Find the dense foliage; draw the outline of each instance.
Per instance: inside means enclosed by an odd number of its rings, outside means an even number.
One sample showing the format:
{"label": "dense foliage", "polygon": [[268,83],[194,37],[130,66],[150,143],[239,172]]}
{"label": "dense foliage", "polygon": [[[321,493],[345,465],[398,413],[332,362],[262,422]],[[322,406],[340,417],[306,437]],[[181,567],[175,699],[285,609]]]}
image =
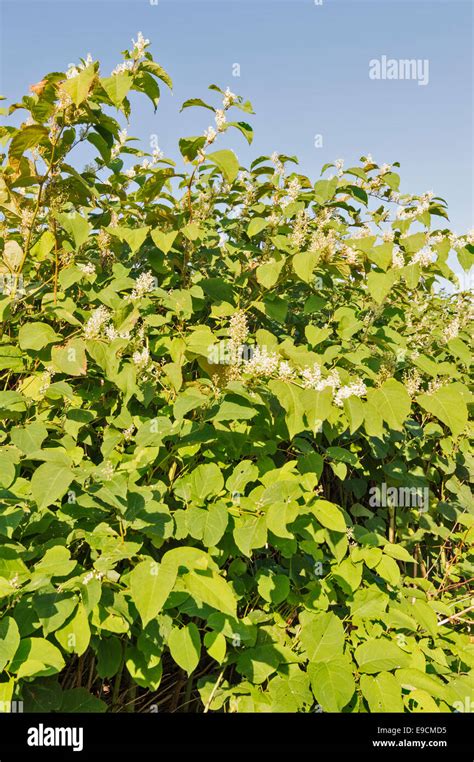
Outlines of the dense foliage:
{"label": "dense foliage", "polygon": [[[117,119],[129,118],[131,91],[145,94],[157,108],[161,86],[172,86],[141,35],[110,77],[90,57],[64,73],[48,74],[4,114],[28,113],[24,122],[0,128],[3,147],[0,187],[1,235],[0,452],[0,701],[22,700],[26,711],[122,710],[223,711],[470,711],[474,690],[474,645],[471,632],[474,512],[469,483],[472,461],[468,449],[469,300],[446,261],[452,249],[467,273],[474,249],[472,233],[458,238],[448,230],[445,201],[432,195],[401,195],[396,164],[379,166],[368,156],[346,171],[341,161],[326,166],[316,184],[298,172],[295,158],[282,155],[260,156],[243,172],[233,151],[214,147],[234,127],[250,142],[252,105],[212,84],[210,104],[193,98],[182,107],[204,107],[216,123],[203,134],[179,140],[183,171],[154,145],[149,153],[138,148]],[[78,144],[90,146],[95,161],[79,172],[73,155]],[[443,292],[440,277],[456,285]]]}

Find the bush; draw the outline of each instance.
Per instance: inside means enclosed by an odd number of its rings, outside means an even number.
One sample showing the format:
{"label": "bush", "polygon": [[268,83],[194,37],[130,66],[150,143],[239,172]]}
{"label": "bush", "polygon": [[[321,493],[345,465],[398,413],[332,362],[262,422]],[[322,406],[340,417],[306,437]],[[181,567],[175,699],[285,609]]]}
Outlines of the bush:
{"label": "bush", "polygon": [[[446,204],[440,197],[400,195],[398,164],[379,166],[368,156],[356,167],[326,165],[316,184],[297,172],[293,156],[260,156],[243,172],[233,151],[213,146],[232,127],[250,142],[253,132],[247,121],[229,121],[231,113],[253,114],[251,104],[211,85],[213,106],[195,98],[182,106],[210,108],[216,126],[178,142],[187,171],[181,171],[154,146],[152,155],[136,147],[114,116],[130,117],[130,92],[143,93],[157,106],[161,87],[172,83],[140,37],[111,76],[100,76],[99,64],[89,59],[63,73],[47,74],[8,114],[26,109],[27,121],[2,128],[2,236],[1,440],[0,591],[0,701],[23,700],[26,711],[150,709],[206,711],[467,711],[474,694],[469,582],[474,576],[472,545],[474,513],[469,487],[468,415],[469,305],[466,293],[440,290],[440,278],[457,281],[446,261],[452,248],[467,272],[473,253],[473,236],[454,237],[446,227]],[[74,167],[75,146],[88,143],[97,156],[82,172]]]}

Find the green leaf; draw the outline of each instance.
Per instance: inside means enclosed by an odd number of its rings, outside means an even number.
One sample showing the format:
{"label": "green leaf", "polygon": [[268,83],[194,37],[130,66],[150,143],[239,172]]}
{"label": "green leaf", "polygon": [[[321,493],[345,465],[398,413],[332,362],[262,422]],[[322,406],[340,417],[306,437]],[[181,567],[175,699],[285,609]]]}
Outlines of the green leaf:
{"label": "green leaf", "polygon": [[95,67],[91,65],[82,70],[78,75],[62,82],[61,87],[70,97],[76,107],[81,105],[88,95],[95,77],[96,76]]}
{"label": "green leaf", "polygon": [[33,498],[36,502],[40,510],[47,507],[63,497],[74,478],[74,475],[70,468],[59,462],[48,462],[39,466],[35,471],[31,480],[31,490]]}
{"label": "green leaf", "polygon": [[250,557],[252,549],[256,548],[260,548],[265,545],[267,538],[267,528],[264,516],[259,517],[251,517],[241,520],[234,530],[234,539],[237,546],[245,556]]}
{"label": "green leaf", "polygon": [[259,217],[252,218],[247,227],[247,235],[251,238],[257,235],[268,226],[269,222],[268,219]]}
{"label": "green leaf", "polygon": [[129,228],[119,226],[117,227],[104,228],[108,233],[117,237],[122,241],[125,241],[131,249],[131,253],[134,254],[140,249],[148,234],[149,226],[131,229]]}
{"label": "green leaf", "polygon": [[35,566],[35,576],[39,575],[49,577],[64,577],[69,575],[76,566],[76,561],[70,559],[70,553],[68,549],[60,545],[57,545],[48,549],[41,560]]}
{"label": "green leaf", "polygon": [[321,525],[336,532],[345,533],[347,528],[345,520],[341,510],[338,506],[328,501],[319,499],[310,508]]}
{"label": "green leaf", "polygon": [[400,569],[396,561],[389,556],[384,554],[379,562],[375,565],[375,572],[384,579],[388,581],[390,585],[397,586],[400,581]]}
{"label": "green leaf", "polygon": [[181,153],[184,158],[190,160],[188,161],[193,161],[196,157],[199,151],[203,148],[206,143],[206,138],[203,136],[193,136],[186,138],[181,138],[179,141],[179,148]]}
{"label": "green leaf", "polygon": [[204,545],[209,548],[215,546],[220,541],[224,534],[228,523],[229,516],[225,505],[217,504],[212,504],[206,509],[202,529],[202,537]]}
{"label": "green leaf", "polygon": [[355,690],[355,684],[352,673],[351,662],[346,656],[315,664],[312,663],[308,665],[308,673],[310,678],[312,691],[320,705],[325,712],[341,712],[344,707],[350,702]]}
{"label": "green leaf", "polygon": [[56,216],[62,227],[73,237],[76,249],[80,248],[87,240],[90,232],[92,228],[87,219],[77,213],[73,214],[69,213],[65,213],[61,214],[57,214]]}
{"label": "green leaf", "polygon": [[86,712],[101,713],[107,711],[107,704],[103,701],[94,696],[85,688],[80,687],[65,690],[62,694],[62,701],[60,711],[67,714],[82,713]]}
{"label": "green leaf", "polygon": [[0,418],[16,418],[20,417],[20,414],[24,412],[26,407],[26,399],[18,392],[7,390],[9,391],[0,391]]}
{"label": "green leaf", "polygon": [[25,151],[38,145],[43,140],[48,138],[49,133],[45,126],[35,124],[26,126],[18,130],[14,135],[10,144],[9,151],[10,157],[16,158],[20,158]]}
{"label": "green leaf", "polygon": [[43,634],[47,636],[63,625],[77,607],[77,600],[72,594],[56,593],[44,593],[36,597],[34,601],[34,607],[43,629]]}
{"label": "green leaf", "polygon": [[119,108],[127,95],[133,83],[133,79],[131,75],[125,72],[123,73],[116,74],[106,78],[101,78],[100,82],[113,104],[118,108]]}
{"label": "green leaf", "polygon": [[436,417],[449,427],[453,434],[457,436],[461,434],[466,426],[468,421],[468,415],[467,406],[465,400],[465,387],[461,384],[455,382],[449,385],[441,387],[431,394],[421,394],[415,399],[422,408]]}
{"label": "green leaf", "polygon": [[383,638],[368,640],[357,647],[354,654],[356,660],[359,666],[359,672],[372,674],[380,672],[389,671],[403,667],[409,663],[410,659],[409,655],[391,641]]}
{"label": "green leaf", "polygon": [[62,338],[60,337],[49,324],[40,322],[28,322],[21,326],[18,336],[18,341],[21,349],[38,351]]}
{"label": "green leaf", "polygon": [[316,252],[304,251],[294,255],[292,262],[294,271],[298,277],[306,283],[310,283],[313,278],[313,271],[318,261],[319,257]]}
{"label": "green leaf", "polygon": [[193,622],[181,628],[173,627],[168,639],[168,646],[172,657],[177,664],[190,675],[197,667],[200,659],[201,649],[201,642],[198,628]]}
{"label": "green leaf", "polygon": [[13,696],[15,684],[15,680],[12,678],[9,680],[0,682],[0,713],[10,713],[11,703]]}
{"label": "green leaf", "polygon": [[453,699],[453,693],[448,685],[442,682],[441,679],[433,675],[430,675],[417,669],[407,669],[403,668],[397,670],[395,674],[395,678],[402,687],[406,689],[419,689],[425,691],[431,696],[435,697],[450,703]]}
{"label": "green leaf", "polygon": [[258,478],[258,467],[249,460],[244,460],[236,465],[232,473],[228,478],[225,487],[231,492],[243,493],[244,490],[247,484],[254,481]]}
{"label": "green leaf", "polygon": [[40,449],[42,443],[48,434],[48,431],[42,422],[35,421],[22,428],[18,427],[11,431],[10,436],[12,443],[27,455]]}
{"label": "green leaf", "polygon": [[174,586],[179,568],[169,555],[165,554],[160,565],[149,559],[138,564],[130,574],[130,594],[141,618],[144,627],[160,612]]}
{"label": "green leaf", "polygon": [[162,662],[159,655],[153,656],[152,660],[135,647],[129,646],[126,651],[125,662],[128,671],[134,683],[143,688],[148,688],[149,690],[156,691],[161,683],[163,668]]}
{"label": "green leaf", "polygon": [[300,639],[309,661],[312,662],[326,662],[342,656],[344,647],[344,629],[341,620],[332,612],[316,614],[305,611],[300,616],[301,628]]}
{"label": "green leaf", "polygon": [[73,617],[62,627],[55,632],[55,637],[65,651],[69,653],[75,653],[79,656],[83,654],[87,649],[90,641],[91,633],[87,613],[83,605],[80,602]]}
{"label": "green leaf", "polygon": [[265,288],[268,289],[273,287],[277,282],[286,261],[283,258],[278,261],[274,260],[258,266],[256,270],[256,274],[257,282]]}
{"label": "green leaf", "polygon": [[287,426],[290,439],[293,439],[295,435],[302,431],[306,428],[303,416],[304,415],[303,398],[303,390],[294,384],[286,381],[275,380],[269,382],[268,386],[271,391],[277,398],[279,402],[285,411],[285,421]]}
{"label": "green leaf", "polygon": [[9,670],[11,673],[16,674],[18,680],[24,677],[41,676],[46,676],[58,673],[64,668],[65,664],[64,660],[59,649],[47,640],[39,637],[23,638],[10,665]]}
{"label": "green leaf", "polygon": [[282,574],[277,574],[271,573],[267,570],[265,570],[258,576],[258,580],[257,584],[259,593],[263,599],[270,603],[277,604],[282,603],[288,596],[290,589],[290,582],[288,577]]}
{"label": "green leaf", "polygon": [[0,622],[0,672],[3,672],[4,668],[16,654],[20,641],[20,636],[17,624],[13,618],[9,616],[3,616]]}
{"label": "green leaf", "polygon": [[[410,412],[411,404],[410,397],[404,385],[394,379],[388,379],[378,388],[368,390],[367,395],[368,406],[386,422],[389,427],[398,431],[402,430],[404,423]],[[366,414],[370,415],[370,411]]]}
{"label": "green leaf", "polygon": [[220,664],[222,664],[225,658],[227,649],[227,642],[224,635],[221,633],[212,631],[206,633],[204,637],[204,644],[209,655],[212,658]]}
{"label": "green leaf", "polygon": [[150,233],[152,239],[155,244],[165,255],[168,254],[178,234],[178,231],[173,231],[165,233],[156,228]]}
{"label": "green leaf", "polygon": [[376,303],[380,305],[388,295],[394,284],[399,278],[399,272],[395,270],[390,270],[385,273],[380,273],[372,271],[368,274],[367,279],[368,291]]}
{"label": "green leaf", "polygon": [[402,713],[404,708],[399,681],[390,672],[382,672],[375,677],[367,675],[361,675],[360,684],[361,691],[369,706],[370,711],[374,713],[380,713],[393,712]]}
{"label": "green leaf", "polygon": [[212,570],[200,571],[199,570],[189,572],[182,577],[182,581],[190,594],[202,602],[222,612],[234,617],[236,616],[236,611],[237,601],[230,585],[218,574]]}
{"label": "green leaf", "polygon": [[213,495],[217,495],[224,487],[224,481],[221,470],[215,463],[209,463],[200,465],[189,474],[179,478],[175,481],[174,491],[176,495],[186,502],[192,501],[202,503],[208,498]]}
{"label": "green leaf", "polygon": [[140,70],[144,70],[152,74],[158,78],[162,81],[171,89],[173,88],[173,85],[171,77],[168,74],[156,61],[145,60],[140,63]]}
{"label": "green leaf", "polygon": [[56,370],[70,376],[77,376],[86,375],[87,369],[87,362],[85,350],[85,342],[81,339],[72,339],[63,346],[56,346],[52,348],[51,358],[52,364]]}
{"label": "green leaf", "polygon": [[116,637],[108,637],[100,640],[97,649],[97,673],[101,678],[112,677],[117,674],[121,664],[123,652],[120,640]]}
{"label": "green leaf", "polygon": [[364,420],[364,404],[357,396],[352,396],[343,400],[344,411],[349,422],[350,432],[352,434],[360,427]]}
{"label": "green leaf", "polygon": [[232,183],[237,176],[239,169],[239,162],[234,152],[228,149],[217,151],[207,155],[206,159],[216,165],[220,169],[228,183]]}
{"label": "green leaf", "polygon": [[332,402],[332,394],[331,389],[327,388],[322,390],[306,389],[302,390],[301,394],[301,398],[304,409],[305,420],[310,431],[316,434],[321,428],[322,423],[328,419],[333,409]]}

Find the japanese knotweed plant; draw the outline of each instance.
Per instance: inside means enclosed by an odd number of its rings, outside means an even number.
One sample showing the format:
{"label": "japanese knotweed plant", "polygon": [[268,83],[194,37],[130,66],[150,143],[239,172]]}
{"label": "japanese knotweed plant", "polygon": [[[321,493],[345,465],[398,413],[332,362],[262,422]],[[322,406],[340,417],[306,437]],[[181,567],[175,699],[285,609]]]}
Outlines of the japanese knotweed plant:
{"label": "japanese knotweed plant", "polygon": [[[179,140],[182,164],[140,149],[124,131],[133,91],[147,95],[156,110],[162,85],[172,86],[141,35],[110,77],[89,57],[76,67],[46,75],[21,102],[2,110],[16,122],[2,127],[1,220],[0,467],[0,707],[22,700],[25,711],[133,709],[250,712],[470,711],[474,702],[472,614],[474,508],[469,488],[472,461],[468,449],[469,302],[447,262],[449,253],[467,273],[474,249],[472,233],[458,238],[447,229],[446,204],[440,197],[401,195],[396,164],[379,166],[367,155],[358,166],[326,165],[316,184],[297,171],[293,156],[259,156],[245,172],[232,151],[218,146],[233,127],[251,142],[251,103],[212,84],[210,104],[196,97],[182,107],[204,107],[214,122],[203,134]],[[77,144],[87,145],[95,160],[81,171],[74,156]]]}

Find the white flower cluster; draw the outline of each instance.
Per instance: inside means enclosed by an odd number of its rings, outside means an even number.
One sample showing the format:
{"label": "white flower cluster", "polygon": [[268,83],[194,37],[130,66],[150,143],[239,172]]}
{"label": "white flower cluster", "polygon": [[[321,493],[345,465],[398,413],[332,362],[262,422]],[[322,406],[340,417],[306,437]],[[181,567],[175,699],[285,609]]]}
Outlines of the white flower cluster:
{"label": "white flower cluster", "polygon": [[102,472],[103,479],[107,481],[112,479],[114,475],[114,469],[113,464],[109,461],[108,461],[103,465]]}
{"label": "white flower cluster", "polygon": [[365,396],[367,392],[367,388],[363,382],[359,380],[359,381],[340,387],[337,391],[335,395],[334,400],[335,404],[339,407],[343,407],[343,400],[348,398],[352,396],[361,397]]}
{"label": "white flower cluster", "polygon": [[344,250],[341,250],[341,254],[349,265],[356,265],[359,260],[359,256],[357,251],[353,248],[349,246],[344,246]]}
{"label": "white flower cluster", "polygon": [[441,388],[449,383],[449,379],[442,379],[436,378],[429,382],[426,394],[433,394]]}
{"label": "white flower cluster", "polygon": [[244,363],[243,371],[257,377],[265,376],[269,376],[276,372],[276,371],[279,366],[279,356],[274,352],[269,352],[266,346],[259,347],[257,344],[253,349],[251,358]]}
{"label": "white flower cluster", "polygon": [[331,258],[336,252],[336,250],[339,245],[339,239],[336,231],[332,228],[326,231],[319,228],[312,233],[309,248],[310,252],[319,252],[329,258]]}
{"label": "white flower cluster", "polygon": [[146,47],[150,44],[150,40],[144,38],[142,32],[138,32],[137,41],[132,39],[133,49],[133,54],[135,59],[141,58],[144,54]]}
{"label": "white flower cluster", "polygon": [[110,319],[110,313],[105,306],[102,305],[94,310],[91,316],[88,320],[84,328],[84,337],[87,339],[95,339],[99,337],[103,327]]}
{"label": "white flower cluster", "polygon": [[207,144],[209,145],[214,142],[215,139],[217,135],[217,131],[211,126],[209,126],[204,132],[204,136],[206,139]]}
{"label": "white flower cluster", "polygon": [[[83,586],[84,585],[88,585],[91,580],[95,579],[100,580],[103,578],[104,574],[103,572],[93,571],[89,571],[84,577],[82,581]],[[112,472],[113,474],[113,470],[112,468]]]}
{"label": "white flower cluster", "polygon": [[110,341],[119,338],[130,340],[130,332],[126,331],[117,331],[114,326],[111,319],[111,314],[107,308],[102,305],[94,311],[84,327],[84,338],[89,339],[98,339],[103,335]]}
{"label": "white flower cluster", "polygon": [[77,268],[82,272],[87,275],[92,275],[96,274],[96,269],[93,263],[77,263]]}
{"label": "white flower cluster", "polygon": [[410,397],[414,397],[420,390],[422,381],[421,377],[417,369],[414,369],[404,374],[403,379],[406,389]]}
{"label": "white flower cluster", "polygon": [[123,128],[118,134],[118,140],[113,146],[111,152],[111,156],[115,159],[119,154],[121,150],[127,139],[127,130]]}
{"label": "white flower cluster", "polygon": [[248,329],[247,318],[244,312],[240,310],[238,310],[231,316],[229,326],[229,351],[231,364],[236,365],[240,364],[242,361],[242,349],[248,337]]}
{"label": "white flower cluster", "polygon": [[218,132],[220,132],[224,130],[226,123],[227,122],[225,113],[223,109],[217,109],[215,113],[215,121]]}
{"label": "white flower cluster", "polygon": [[141,351],[138,350],[133,353],[132,358],[133,361],[140,371],[147,367],[150,361],[150,356],[149,351],[147,347],[143,347]]}
{"label": "white flower cluster", "polygon": [[130,441],[132,438],[134,434],[136,428],[134,424],[132,423],[127,429],[123,430],[123,436],[125,440],[126,441]]}
{"label": "white flower cluster", "polygon": [[457,337],[459,333],[460,327],[460,321],[458,317],[445,327],[443,332],[443,336],[445,343]]}
{"label": "white flower cluster", "polygon": [[287,361],[280,361],[278,367],[278,375],[279,379],[284,380],[291,380],[295,378],[296,374],[295,370],[291,366]]}
{"label": "white flower cluster", "polygon": [[73,64],[69,64],[66,74],[67,79],[71,79],[77,77],[80,73],[83,70],[94,63],[93,59],[90,53],[88,53],[86,58],[84,62],[77,65]]}
{"label": "white flower cluster", "polygon": [[229,236],[225,233],[220,231],[219,236],[219,240],[218,244],[219,248],[224,248],[229,239]]}
{"label": "white flower cluster", "polygon": [[127,60],[117,65],[111,73],[112,76],[119,74],[125,73],[129,71],[133,68],[134,62],[131,60]]}
{"label": "white flower cluster", "polygon": [[276,175],[284,176],[284,166],[282,162],[280,161],[279,156],[277,152],[273,152],[270,158],[273,163],[275,167],[274,171]]}
{"label": "white flower cluster", "polygon": [[392,230],[384,230],[382,234],[382,240],[387,243],[393,242],[394,238],[394,231]]}
{"label": "white flower cluster", "polygon": [[435,253],[427,247],[424,247],[414,254],[410,261],[410,264],[420,264],[421,267],[427,267],[435,261],[436,257]]}
{"label": "white flower cluster", "polygon": [[340,379],[338,371],[334,368],[327,377],[323,378],[320,365],[316,362],[312,368],[304,368],[301,374],[305,388],[312,388],[319,391],[329,387],[334,390],[340,386]]}
{"label": "white flower cluster", "polygon": [[303,211],[298,212],[293,230],[290,238],[292,245],[298,248],[302,248],[304,243],[306,239],[309,222],[308,217],[304,209]]}
{"label": "white flower cluster", "polygon": [[133,301],[138,299],[142,297],[146,294],[152,291],[156,288],[156,279],[150,271],[142,272],[138,278],[137,278],[135,286],[130,295],[127,296],[126,299],[128,301],[132,300]]}
{"label": "white flower cluster", "polygon": [[368,224],[364,224],[364,225],[360,227],[355,231],[351,234],[351,238],[355,239],[359,239],[374,235],[372,230]]}
{"label": "white flower cluster", "polygon": [[455,234],[450,234],[449,239],[452,249],[458,250],[464,247],[469,244],[473,246],[474,240],[474,231],[472,230],[467,233],[467,236],[458,236]]}
{"label": "white flower cluster", "polygon": [[[418,205],[412,209],[408,209],[404,206],[399,207],[396,213],[397,220],[412,220],[429,209],[432,199],[434,195],[432,191],[428,191],[420,197]],[[411,197],[408,201],[416,201],[415,197]]]}
{"label": "white flower cluster", "polygon": [[405,266],[405,263],[404,258],[402,252],[398,249],[399,250],[394,249],[392,253],[392,267],[395,268],[401,268]]}
{"label": "white flower cluster", "polygon": [[109,322],[105,327],[104,331],[107,338],[111,341],[118,338],[129,340],[131,336],[129,331],[117,331],[113,324]]}
{"label": "white flower cluster", "polygon": [[301,188],[301,185],[297,177],[295,177],[290,180],[287,190],[287,193],[291,201],[295,201],[297,199],[299,192]]}
{"label": "white flower cluster", "polygon": [[224,109],[228,109],[236,101],[237,97],[233,92],[231,92],[229,87],[227,87],[225,93],[224,92],[223,107]]}
{"label": "white flower cluster", "polygon": [[336,159],[334,163],[337,170],[337,172],[338,176],[342,176],[343,173],[344,161],[343,159]]}
{"label": "white flower cluster", "polygon": [[39,392],[41,395],[45,394],[51,383],[52,378],[55,372],[52,368],[48,367],[42,374],[41,378],[42,382],[41,386],[39,388]]}

